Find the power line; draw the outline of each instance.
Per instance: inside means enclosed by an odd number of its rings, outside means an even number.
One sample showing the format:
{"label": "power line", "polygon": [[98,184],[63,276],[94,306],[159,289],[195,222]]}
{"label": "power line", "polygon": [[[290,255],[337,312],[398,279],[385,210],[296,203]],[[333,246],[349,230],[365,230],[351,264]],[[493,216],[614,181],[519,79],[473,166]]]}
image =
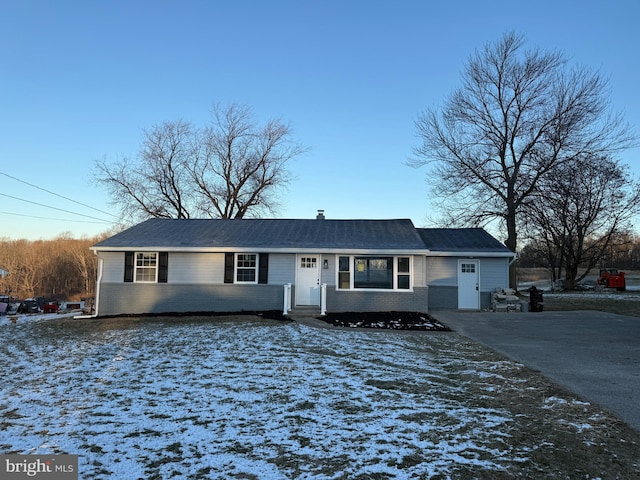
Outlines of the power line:
{"label": "power line", "polygon": [[17,178],[1,171],[0,174],[17,181],[32,187],[38,189],[66,200],[99,212],[110,216],[115,218],[119,218],[117,216],[109,212],[107,212],[91,206],[64,196],[28,182]]}
{"label": "power line", "polygon": [[59,221],[67,222],[95,224],[111,224],[114,222],[106,221],[100,221],[102,220],[97,221],[77,220],[65,219],[46,217],[30,215],[8,212],[0,211],[0,214],[16,216],[23,217],[39,219]]}
{"label": "power line", "polygon": [[6,197],[32,204],[43,207],[67,213],[92,219],[93,220],[97,220],[101,221],[105,223],[117,223],[113,221],[109,221],[86,215],[55,207],[24,199],[10,195],[2,193],[0,195]]}

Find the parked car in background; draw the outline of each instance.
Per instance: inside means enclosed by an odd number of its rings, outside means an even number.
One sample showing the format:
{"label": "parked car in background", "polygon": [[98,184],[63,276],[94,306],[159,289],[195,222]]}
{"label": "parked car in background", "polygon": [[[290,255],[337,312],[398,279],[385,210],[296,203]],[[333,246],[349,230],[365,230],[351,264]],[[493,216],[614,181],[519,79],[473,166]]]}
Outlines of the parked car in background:
{"label": "parked car in background", "polygon": [[57,302],[45,302],[42,307],[43,314],[44,313],[54,313],[58,312],[59,306]]}

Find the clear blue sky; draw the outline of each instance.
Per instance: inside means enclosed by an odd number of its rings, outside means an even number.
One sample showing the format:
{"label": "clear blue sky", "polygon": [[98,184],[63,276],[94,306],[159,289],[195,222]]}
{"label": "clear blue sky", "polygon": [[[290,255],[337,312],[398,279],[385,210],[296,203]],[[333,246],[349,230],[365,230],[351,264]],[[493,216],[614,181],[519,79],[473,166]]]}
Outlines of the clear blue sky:
{"label": "clear blue sky", "polygon": [[[314,218],[317,209],[325,209],[327,218],[410,218],[421,227],[430,209],[425,171],[412,169],[404,164],[417,140],[413,122],[424,108],[438,106],[459,83],[462,67],[472,53],[510,29],[526,35],[528,46],[560,49],[575,63],[598,69],[610,79],[611,102],[637,130],[640,123],[640,27],[640,3],[636,0],[604,1],[454,1],[234,1],[66,1],[0,0],[0,173],[0,237],[50,239],[65,231],[77,236],[98,234],[110,226],[87,217],[111,220],[107,214],[87,207],[110,212],[106,192],[90,181],[95,159],[134,156],[140,144],[142,130],[164,121],[182,119],[201,125],[209,120],[212,102],[248,104],[258,119],[279,118],[292,125],[296,139],[311,149],[290,166],[295,178],[284,198],[280,218]],[[637,148],[622,157],[640,174]],[[80,205],[25,184],[6,174],[84,204]],[[87,216],[80,216],[30,203],[25,200]]]}

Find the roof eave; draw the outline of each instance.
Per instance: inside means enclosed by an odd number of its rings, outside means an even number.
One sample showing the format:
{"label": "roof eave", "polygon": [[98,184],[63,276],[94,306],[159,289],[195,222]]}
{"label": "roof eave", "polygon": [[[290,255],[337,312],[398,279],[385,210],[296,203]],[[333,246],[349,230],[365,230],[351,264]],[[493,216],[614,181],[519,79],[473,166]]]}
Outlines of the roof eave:
{"label": "roof eave", "polygon": [[89,248],[96,252],[154,251],[203,253],[224,253],[228,252],[247,253],[280,253],[284,254],[295,253],[305,254],[316,253],[330,254],[393,255],[425,255],[435,257],[471,257],[486,258],[490,257],[513,258],[515,254],[509,251],[441,251],[425,249],[389,248],[330,248],[314,247],[296,248],[248,247],[189,247],[147,246],[105,247],[93,246]]}
{"label": "roof eave", "polygon": [[511,258],[516,256],[515,253],[508,251],[498,251],[494,252],[488,251],[435,251],[433,250],[429,252],[429,256],[444,257],[480,257],[484,258],[489,257],[498,257]]}
{"label": "roof eave", "polygon": [[428,255],[430,250],[422,248],[411,249],[405,248],[326,248],[320,247],[306,248],[241,247],[187,247],[147,246],[107,247],[93,246],[89,248],[96,252],[150,251],[204,253],[224,253],[228,252],[247,253],[280,253],[284,254],[297,253],[304,254],[317,253],[330,254],[395,255]]}

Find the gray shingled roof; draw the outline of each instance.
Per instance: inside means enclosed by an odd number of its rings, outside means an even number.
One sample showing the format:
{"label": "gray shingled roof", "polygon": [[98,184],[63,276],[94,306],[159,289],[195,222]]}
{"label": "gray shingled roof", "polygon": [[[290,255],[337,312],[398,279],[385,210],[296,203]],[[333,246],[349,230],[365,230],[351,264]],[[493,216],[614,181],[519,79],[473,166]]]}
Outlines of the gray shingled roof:
{"label": "gray shingled roof", "polygon": [[511,253],[507,247],[492,236],[482,228],[418,228],[417,230],[423,240],[426,247],[433,252],[468,252],[499,253],[506,254]]}
{"label": "gray shingled roof", "polygon": [[261,219],[150,219],[96,244],[92,248],[96,250],[151,248],[191,249],[206,248],[226,248],[266,250],[271,249],[321,249],[325,251],[329,249],[376,250],[401,250],[424,251],[425,247],[411,220],[405,219],[389,220]]}
{"label": "gray shingled roof", "polygon": [[446,228],[415,228],[410,219],[384,220],[271,219],[150,219],[96,244],[91,249],[98,250],[154,249],[188,250],[193,249],[251,249],[257,251],[289,250],[294,251],[306,250],[397,251],[425,252],[495,254],[503,256],[512,254],[505,246],[481,228],[450,229]]}

